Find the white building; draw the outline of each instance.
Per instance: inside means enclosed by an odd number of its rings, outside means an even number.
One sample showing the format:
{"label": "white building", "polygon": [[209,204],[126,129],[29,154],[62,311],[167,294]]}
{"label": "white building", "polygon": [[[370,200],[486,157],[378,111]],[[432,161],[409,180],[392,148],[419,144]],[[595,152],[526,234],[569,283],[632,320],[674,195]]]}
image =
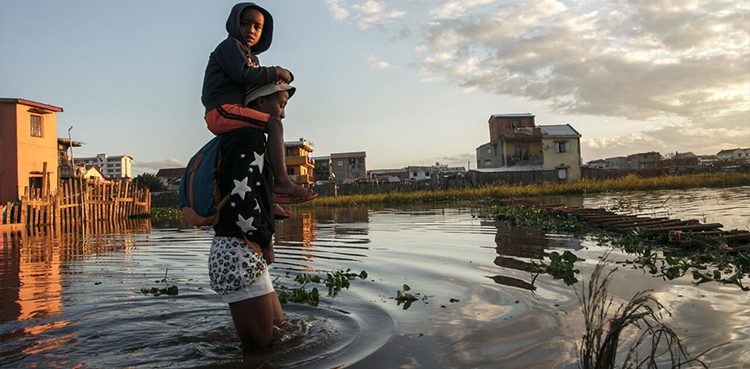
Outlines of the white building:
{"label": "white building", "polygon": [[132,175],[131,164],[133,157],[129,155],[111,156],[107,154],[99,154],[95,157],[75,158],[76,162],[85,165],[90,165],[97,166],[102,174],[103,175],[111,179],[127,178],[132,180]]}
{"label": "white building", "polygon": [[735,149],[721,150],[717,155],[718,159],[722,159],[726,160],[730,159],[741,160],[747,160],[750,155],[750,148],[743,149],[739,148]]}

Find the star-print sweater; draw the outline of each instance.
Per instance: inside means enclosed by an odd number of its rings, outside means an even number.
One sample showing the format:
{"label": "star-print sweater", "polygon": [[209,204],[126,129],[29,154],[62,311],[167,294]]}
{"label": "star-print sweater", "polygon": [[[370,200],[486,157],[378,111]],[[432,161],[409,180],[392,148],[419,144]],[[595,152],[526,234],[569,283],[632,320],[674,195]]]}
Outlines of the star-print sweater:
{"label": "star-print sweater", "polygon": [[270,166],[265,157],[266,139],[264,132],[251,128],[241,128],[222,135],[221,152],[221,160],[218,173],[219,187],[222,195],[230,194],[229,202],[220,209],[219,221],[214,228],[217,236],[245,237],[263,247],[269,244],[275,231],[273,216],[272,192],[273,178]]}

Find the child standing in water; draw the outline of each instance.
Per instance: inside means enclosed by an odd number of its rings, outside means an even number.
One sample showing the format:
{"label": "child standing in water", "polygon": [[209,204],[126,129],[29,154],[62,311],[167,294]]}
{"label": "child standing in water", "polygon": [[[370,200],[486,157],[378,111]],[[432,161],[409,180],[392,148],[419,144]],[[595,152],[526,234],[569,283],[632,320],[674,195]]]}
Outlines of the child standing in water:
{"label": "child standing in water", "polygon": [[273,202],[282,203],[295,203],[313,200],[317,195],[293,183],[286,172],[283,127],[281,120],[262,112],[247,107],[243,102],[248,89],[270,83],[291,83],[294,77],[288,70],[279,66],[271,67],[261,67],[257,55],[269,49],[272,41],[273,29],[273,19],[270,13],[254,3],[239,3],[234,6],[226,23],[228,37],[217,46],[210,56],[204,77],[202,99],[206,111],[205,118],[209,130],[217,136],[239,128],[248,127],[256,128],[268,134],[268,151],[270,163],[275,179],[272,190],[276,195]]}
{"label": "child standing in water", "polygon": [[[255,128],[245,127],[236,129],[222,135],[221,146],[221,155],[217,176],[221,193],[230,195],[229,202],[221,208],[218,223],[214,226],[215,232],[209,256],[209,272],[212,289],[221,295],[223,301],[228,303],[234,324],[245,349],[266,348],[271,344],[274,326],[284,325],[284,316],[268,272],[268,265],[274,261],[274,252],[272,238],[275,232],[271,186],[273,179],[267,166],[265,133]],[[279,120],[285,118],[285,105],[296,89],[289,85],[272,82],[255,88],[247,94],[248,105],[257,111]]]}

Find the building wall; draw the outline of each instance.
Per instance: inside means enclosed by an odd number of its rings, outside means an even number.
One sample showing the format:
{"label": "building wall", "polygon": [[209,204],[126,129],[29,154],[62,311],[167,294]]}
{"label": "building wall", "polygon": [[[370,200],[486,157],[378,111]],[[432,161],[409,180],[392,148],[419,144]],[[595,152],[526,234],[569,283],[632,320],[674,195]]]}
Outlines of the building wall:
{"label": "building wall", "polygon": [[363,179],[367,179],[366,156],[359,154],[331,154],[331,173],[335,176],[335,180],[356,179],[354,178]]}
{"label": "building wall", "polygon": [[308,155],[313,151],[312,147],[305,141],[285,143],[286,149],[286,157],[285,162],[287,173],[292,181],[301,185],[311,185],[314,181],[313,171],[314,169],[314,160]]}
{"label": "building wall", "polygon": [[116,156],[110,156],[107,154],[99,154],[95,157],[91,157],[75,158],[76,162],[85,165],[94,165],[98,167],[103,175],[111,179],[124,178],[132,178],[132,157],[128,155]]}
{"label": "building wall", "polygon": [[529,116],[507,116],[491,116],[489,120],[490,138],[490,142],[495,141],[501,138],[530,138],[532,137],[541,138],[541,129],[535,126],[534,116]]}
{"label": "building wall", "polygon": [[[39,178],[33,182],[40,187],[43,182],[41,173],[46,162],[50,191],[55,192],[57,188],[58,167],[57,136],[57,127],[56,112],[19,103],[9,102],[3,102],[0,106],[0,119],[2,119],[2,128],[0,128],[0,203],[17,200],[23,195],[25,187],[29,186],[33,178]],[[31,116],[41,117],[42,128],[40,137],[31,137]]]}
{"label": "building wall", "polygon": [[476,150],[477,168],[496,168],[504,166],[504,156],[502,150],[502,141],[493,141],[480,146]]}
{"label": "building wall", "polygon": [[314,157],[314,162],[313,175],[316,181],[323,181],[331,179],[330,164],[330,157]]}
{"label": "building wall", "polygon": [[[541,139],[537,140],[519,140],[509,139],[503,139],[485,144],[476,149],[477,168],[495,168],[513,166],[542,165],[541,156],[543,153]],[[516,146],[528,146],[529,158],[515,158]],[[509,156],[515,160],[508,161]]]}
{"label": "building wall", "polygon": [[[581,160],[580,141],[578,137],[551,137],[542,139],[543,154],[544,160],[543,167],[546,168],[560,170],[566,170],[566,182],[570,183],[581,179]],[[565,145],[565,152],[557,152],[556,147]]]}

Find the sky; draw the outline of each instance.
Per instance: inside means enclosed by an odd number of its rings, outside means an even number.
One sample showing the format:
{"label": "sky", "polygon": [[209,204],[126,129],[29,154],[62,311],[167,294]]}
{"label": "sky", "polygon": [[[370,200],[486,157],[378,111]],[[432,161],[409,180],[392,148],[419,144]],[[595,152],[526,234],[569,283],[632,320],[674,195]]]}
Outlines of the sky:
{"label": "sky", "polygon": [[[281,66],[293,71],[297,92],[286,107],[285,141],[304,139],[314,144],[313,157],[365,150],[368,169],[394,169],[412,165],[443,164],[476,168],[475,149],[489,140],[488,118],[493,114],[533,113],[537,125],[570,124],[581,134],[582,161],[646,152],[716,154],[719,150],[750,147],[750,0],[632,0],[610,1],[582,0],[561,1],[451,0],[268,0],[257,2],[274,16],[275,27],[272,48],[259,56],[262,66]],[[205,127],[200,99],[203,76],[210,52],[226,37],[225,22],[235,1],[161,0],[72,0],[66,1],[0,0],[0,97],[26,99],[64,108],[58,115],[58,136],[84,142],[82,147],[73,149],[75,158],[101,154],[134,156],[133,172],[137,174],[182,166],[212,136]]]}

